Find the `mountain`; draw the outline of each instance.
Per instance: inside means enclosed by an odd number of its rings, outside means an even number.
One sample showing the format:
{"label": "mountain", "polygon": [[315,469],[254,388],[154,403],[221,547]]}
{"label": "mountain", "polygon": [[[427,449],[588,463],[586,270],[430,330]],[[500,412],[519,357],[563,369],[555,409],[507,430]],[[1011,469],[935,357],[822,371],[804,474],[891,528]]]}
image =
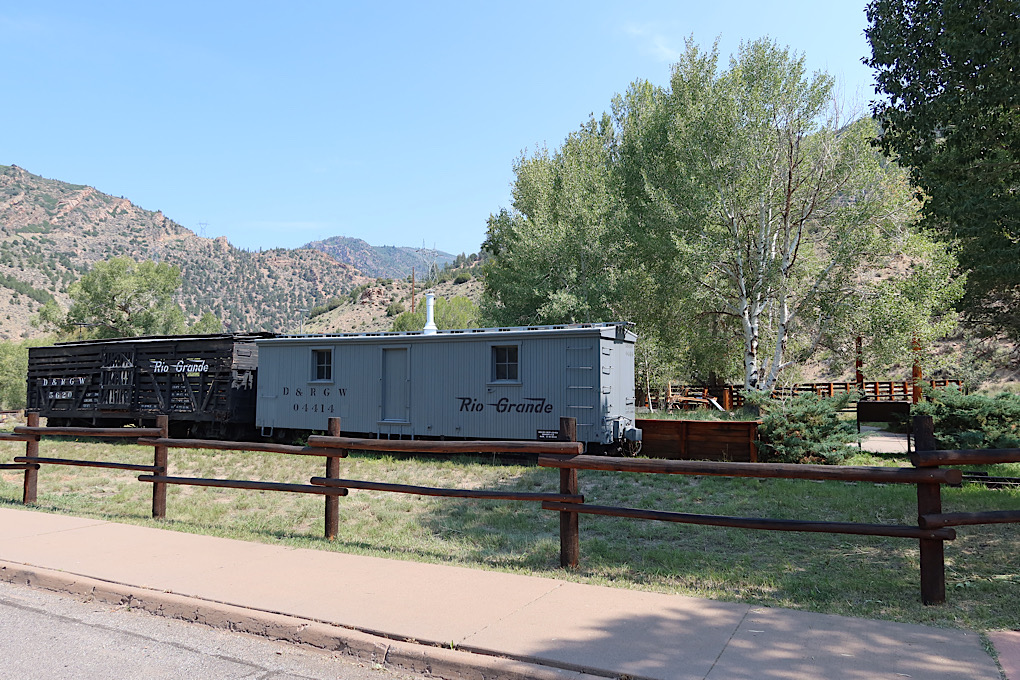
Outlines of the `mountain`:
{"label": "mountain", "polygon": [[[410,276],[413,266],[420,277],[432,261],[423,259],[424,249],[393,246],[373,246],[360,239],[338,236],[309,243],[303,247],[319,250],[328,254],[338,261],[350,265],[369,276],[380,278],[404,278]],[[440,251],[432,251],[435,263],[440,270],[455,259],[454,255]]]}
{"label": "mountain", "polygon": [[121,254],[137,260],[156,259],[180,267],[183,281],[179,301],[193,319],[210,310],[220,318],[226,330],[296,331],[306,310],[370,280],[352,266],[339,263],[323,251],[311,248],[247,251],[234,247],[224,238],[204,239],[159,212],[142,209],[127,199],[110,196],[91,187],[42,178],[14,165],[0,167],[0,338],[9,339],[39,335],[28,323],[44,302],[53,297],[65,310],[69,303],[66,289],[96,262]]}

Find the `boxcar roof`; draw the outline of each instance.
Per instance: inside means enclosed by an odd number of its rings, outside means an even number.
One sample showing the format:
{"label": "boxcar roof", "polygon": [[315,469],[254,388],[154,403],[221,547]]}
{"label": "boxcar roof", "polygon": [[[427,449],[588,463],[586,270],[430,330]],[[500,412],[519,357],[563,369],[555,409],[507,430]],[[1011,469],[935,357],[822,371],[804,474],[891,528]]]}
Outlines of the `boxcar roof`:
{"label": "boxcar roof", "polygon": [[595,334],[608,338],[615,338],[620,334],[625,341],[632,342],[636,341],[636,334],[628,328],[631,324],[624,322],[601,322],[572,324],[440,330],[428,335],[422,331],[351,333],[295,335],[278,335],[274,337],[256,340],[257,344],[295,344],[318,343],[325,341],[399,341],[403,340],[426,341],[445,341],[465,338],[493,338],[528,337],[536,335],[591,335]]}
{"label": "boxcar roof", "polygon": [[142,336],[69,341],[53,343],[57,346],[91,345],[113,343],[149,343],[173,341],[204,341],[229,340],[239,342],[250,342],[254,340],[272,338],[277,334],[264,332],[238,333],[226,333],[156,336]]}

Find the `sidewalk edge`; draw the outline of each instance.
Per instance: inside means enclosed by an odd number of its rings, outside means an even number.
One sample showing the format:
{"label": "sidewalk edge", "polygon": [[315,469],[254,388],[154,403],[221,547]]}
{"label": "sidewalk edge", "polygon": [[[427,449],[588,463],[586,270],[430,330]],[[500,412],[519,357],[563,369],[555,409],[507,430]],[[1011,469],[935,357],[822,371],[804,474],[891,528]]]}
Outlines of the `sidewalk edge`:
{"label": "sidewalk edge", "polygon": [[405,671],[458,680],[606,680],[605,677],[551,667],[532,662],[393,640],[340,626],[287,615],[270,613],[156,590],[112,582],[50,569],[0,560],[0,581],[63,594],[111,605],[143,610],[151,614],[280,641],[308,646]]}

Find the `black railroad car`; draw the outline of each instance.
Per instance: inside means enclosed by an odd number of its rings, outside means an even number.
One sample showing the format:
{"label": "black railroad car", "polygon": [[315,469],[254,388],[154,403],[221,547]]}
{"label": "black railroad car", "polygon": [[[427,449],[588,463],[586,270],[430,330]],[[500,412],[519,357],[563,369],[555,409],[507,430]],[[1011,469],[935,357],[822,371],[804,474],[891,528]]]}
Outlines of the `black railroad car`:
{"label": "black railroad car", "polygon": [[172,435],[240,439],[254,436],[258,352],[255,340],[274,336],[268,333],[239,333],[181,336],[141,337],[59,343],[51,346],[30,348],[27,383],[27,407],[46,418],[51,426],[117,427],[132,424],[151,427],[158,415],[169,415]]}

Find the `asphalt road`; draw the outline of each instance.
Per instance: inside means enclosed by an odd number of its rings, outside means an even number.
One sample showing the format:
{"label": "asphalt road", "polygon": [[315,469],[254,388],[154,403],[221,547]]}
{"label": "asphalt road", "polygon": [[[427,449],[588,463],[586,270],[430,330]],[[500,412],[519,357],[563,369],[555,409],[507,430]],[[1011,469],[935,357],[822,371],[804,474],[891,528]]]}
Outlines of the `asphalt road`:
{"label": "asphalt road", "polygon": [[203,678],[213,679],[304,680],[334,679],[353,680],[420,680],[422,676],[400,673],[384,667],[335,654],[170,619],[94,602],[82,602],[71,597],[0,582],[0,679],[43,680],[107,679],[112,680]]}

